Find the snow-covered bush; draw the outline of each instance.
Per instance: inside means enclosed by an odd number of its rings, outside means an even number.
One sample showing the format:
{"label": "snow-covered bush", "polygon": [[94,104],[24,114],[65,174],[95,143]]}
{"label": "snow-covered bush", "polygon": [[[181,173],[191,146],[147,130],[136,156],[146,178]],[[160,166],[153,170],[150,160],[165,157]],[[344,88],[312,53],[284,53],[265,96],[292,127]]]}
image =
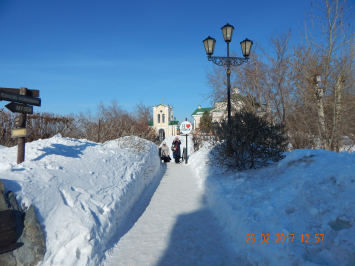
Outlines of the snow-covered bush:
{"label": "snow-covered bush", "polygon": [[136,136],[128,136],[124,137],[117,139],[117,143],[120,148],[124,148],[127,149],[132,152],[139,153],[144,152],[148,152],[149,150],[148,141],[144,139],[140,138]]}
{"label": "snow-covered bush", "polygon": [[285,135],[284,126],[280,124],[271,124],[261,117],[251,112],[243,111],[239,111],[231,118],[230,127],[227,120],[223,120],[219,123],[215,123],[212,127],[213,136],[211,137],[211,141],[214,146],[211,152],[213,162],[222,165],[235,168],[241,170],[255,168],[265,166],[272,161],[276,162],[284,158],[283,151],[287,149],[287,144]]}

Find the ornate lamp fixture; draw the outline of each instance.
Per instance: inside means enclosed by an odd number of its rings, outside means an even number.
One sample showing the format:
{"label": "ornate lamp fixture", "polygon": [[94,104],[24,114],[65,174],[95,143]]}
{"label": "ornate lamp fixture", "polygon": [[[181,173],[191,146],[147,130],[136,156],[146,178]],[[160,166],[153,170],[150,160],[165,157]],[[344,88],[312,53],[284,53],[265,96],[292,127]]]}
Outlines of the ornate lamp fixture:
{"label": "ornate lamp fixture", "polygon": [[244,41],[240,42],[242,50],[243,56],[246,58],[248,58],[250,54],[253,43],[252,41],[246,38]]}
{"label": "ornate lamp fixture", "polygon": [[238,66],[248,61],[251,50],[253,43],[250,39],[246,39],[240,43],[242,50],[244,58],[238,57],[229,57],[229,43],[231,42],[234,30],[233,26],[227,23],[226,25],[221,28],[225,42],[227,43],[227,57],[222,57],[212,56],[215,46],[216,40],[209,36],[203,41],[206,52],[208,56],[208,60],[211,61],[217,65],[226,67],[227,79],[228,101],[227,110],[228,108],[228,122],[230,122],[231,111],[230,94],[230,66]]}
{"label": "ornate lamp fixture", "polygon": [[205,47],[206,53],[209,56],[211,56],[214,52],[215,45],[216,41],[215,39],[210,37],[209,35],[203,42]]}
{"label": "ornate lamp fixture", "polygon": [[231,25],[229,25],[228,23],[220,29],[222,29],[222,31],[225,42],[231,42],[234,29],[235,28]]}
{"label": "ornate lamp fixture", "polygon": [[[231,89],[230,82],[230,66],[238,66],[248,61],[252,46],[253,42],[251,40],[245,39],[244,41],[240,42],[244,58],[236,57],[229,57],[229,44],[232,39],[234,28],[234,26],[227,24],[221,28],[225,42],[227,43],[227,57],[220,57],[212,56],[215,46],[216,40],[210,36],[203,41],[205,47],[206,53],[208,56],[208,60],[211,61],[217,65],[226,67],[227,81],[228,101],[227,105],[228,117],[228,125],[231,130],[231,106],[230,93]],[[230,139],[228,139],[227,142],[228,147],[231,147],[232,144]]]}

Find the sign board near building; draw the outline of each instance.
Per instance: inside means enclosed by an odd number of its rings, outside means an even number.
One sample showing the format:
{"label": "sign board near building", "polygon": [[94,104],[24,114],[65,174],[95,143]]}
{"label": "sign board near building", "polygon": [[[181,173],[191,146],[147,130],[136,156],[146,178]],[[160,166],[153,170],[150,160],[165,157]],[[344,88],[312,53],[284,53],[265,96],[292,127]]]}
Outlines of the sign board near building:
{"label": "sign board near building", "polygon": [[180,126],[180,135],[186,135],[186,149],[184,148],[185,149],[184,154],[185,164],[187,164],[188,160],[188,134],[191,133],[192,128],[192,124],[191,123],[187,121],[187,118],[186,119],[186,121],[182,122]]}
{"label": "sign board near building", "polygon": [[180,134],[187,134],[191,133],[192,128],[192,124],[190,123],[191,122],[185,121],[181,123],[180,128]]}

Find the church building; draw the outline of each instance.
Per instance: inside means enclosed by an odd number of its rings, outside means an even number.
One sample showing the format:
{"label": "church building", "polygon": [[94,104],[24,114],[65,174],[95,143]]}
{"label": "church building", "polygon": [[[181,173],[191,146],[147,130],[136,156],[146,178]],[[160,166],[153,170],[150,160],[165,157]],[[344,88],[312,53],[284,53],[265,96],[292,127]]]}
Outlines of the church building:
{"label": "church building", "polygon": [[[201,108],[200,104],[197,109],[193,112],[191,116],[193,117],[194,121],[194,129],[198,129],[199,128],[200,120],[206,110],[212,117],[212,122],[218,122],[222,120],[227,118],[227,102],[228,101],[224,100],[223,101],[219,101],[214,103],[214,107]],[[231,112],[232,116],[236,111],[242,110],[241,109],[244,104],[243,101],[244,97],[240,95],[239,91],[235,86],[232,91],[231,100]]]}
{"label": "church building", "polygon": [[[213,122],[219,122],[223,119],[227,119],[227,100],[223,100],[214,103],[214,107],[201,108],[200,104],[197,109],[193,112],[191,116],[193,117],[194,121],[194,129],[199,129],[200,121],[203,115],[206,111],[210,114]],[[232,117],[236,112],[238,112],[245,106],[246,98],[240,94],[239,90],[235,86],[232,91],[231,98],[231,113]],[[260,116],[265,116],[266,114],[268,118],[270,118],[271,110],[269,103],[260,104],[255,113]]]}
{"label": "church building", "polygon": [[156,105],[153,106],[153,121],[152,125],[155,129],[157,133],[158,136],[159,134],[159,140],[163,141],[166,137],[173,136],[177,135],[179,132],[179,127],[180,123],[173,116],[173,108],[171,105],[165,104],[163,103],[164,99],[162,99],[162,104]]}

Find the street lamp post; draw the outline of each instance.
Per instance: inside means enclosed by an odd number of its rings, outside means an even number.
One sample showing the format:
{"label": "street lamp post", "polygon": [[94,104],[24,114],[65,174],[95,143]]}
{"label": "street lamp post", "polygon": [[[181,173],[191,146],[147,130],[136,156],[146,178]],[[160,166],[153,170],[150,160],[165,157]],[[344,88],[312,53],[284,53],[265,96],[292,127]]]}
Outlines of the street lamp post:
{"label": "street lamp post", "polygon": [[221,28],[223,33],[224,39],[227,44],[227,57],[222,57],[212,56],[215,46],[216,40],[210,36],[203,41],[207,55],[208,55],[208,60],[211,61],[217,65],[226,67],[227,68],[226,72],[227,76],[227,85],[228,101],[227,105],[228,119],[228,123],[230,127],[231,115],[231,110],[230,89],[231,91],[230,84],[230,66],[238,66],[248,61],[250,53],[253,43],[250,39],[246,39],[240,43],[242,50],[244,58],[236,57],[229,57],[229,44],[232,39],[234,28],[233,26],[228,24]]}
{"label": "street lamp post", "polygon": [[[208,37],[203,41],[205,47],[206,53],[208,56],[208,60],[211,61],[217,65],[226,67],[227,68],[226,72],[227,76],[227,90],[228,100],[227,104],[228,122],[228,127],[231,131],[231,103],[230,96],[231,92],[230,79],[230,66],[237,66],[241,65],[249,60],[250,53],[253,43],[250,39],[246,39],[240,43],[242,50],[244,58],[236,57],[229,57],[229,44],[232,39],[234,28],[234,26],[227,24],[221,28],[225,42],[227,43],[227,57],[222,57],[212,56],[215,46],[216,41],[214,38]],[[227,144],[229,148],[229,152],[231,152],[230,147],[231,149],[231,141],[229,137],[227,140]]]}

